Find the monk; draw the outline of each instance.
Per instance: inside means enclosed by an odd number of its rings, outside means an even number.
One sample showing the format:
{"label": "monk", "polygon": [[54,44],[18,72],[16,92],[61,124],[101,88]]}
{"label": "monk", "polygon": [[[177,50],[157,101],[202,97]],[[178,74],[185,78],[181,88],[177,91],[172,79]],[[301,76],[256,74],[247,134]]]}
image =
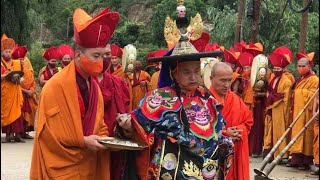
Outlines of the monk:
{"label": "monk", "polygon": [[[313,172],[311,172],[311,175],[319,175],[319,116],[317,116],[315,120],[317,121],[314,124],[314,133],[313,148],[314,160],[314,164],[317,168],[317,170]],[[319,110],[319,91],[318,93],[314,100],[313,109],[313,115],[315,115]]]}
{"label": "monk", "polygon": [[[299,59],[297,65],[297,69],[300,75],[300,76],[296,81],[293,91],[293,119],[295,119],[299,113],[303,110],[303,108],[309,100],[313,95],[318,87],[319,81],[317,76],[311,72],[312,59],[308,59],[304,57]],[[301,170],[305,170],[310,169],[310,165],[313,159],[313,138],[314,134],[312,126],[309,126],[306,130],[298,139],[292,147],[291,146],[290,152],[292,156],[291,162],[286,165],[289,167],[296,167]],[[296,124],[292,128],[291,137],[295,137],[297,134],[312,116],[313,108],[312,104],[305,109]]]}
{"label": "monk", "polygon": [[131,109],[134,109],[138,107],[141,100],[144,96],[145,94],[148,90],[148,84],[150,81],[150,75],[145,71],[141,70],[142,68],[142,63],[139,61],[135,61],[135,69],[134,73],[128,76],[129,79],[132,86],[132,105]]}
{"label": "monk", "polygon": [[[156,62],[155,68],[156,70],[151,77],[151,80],[149,86],[149,90],[155,90],[158,86],[159,77],[161,68],[161,62],[157,63]],[[153,55],[148,57],[148,58],[155,57],[160,57],[164,56],[167,52],[167,51],[163,49],[160,49],[156,51],[152,54]]]}
{"label": "monk", "polygon": [[59,53],[56,47],[52,46],[46,50],[43,55],[43,58],[47,60],[47,66],[43,68],[42,69],[39,73],[39,83],[40,87],[43,87],[49,79],[59,71],[57,67],[57,61],[59,58]]}
{"label": "monk", "polygon": [[70,63],[74,56],[74,51],[71,46],[70,46],[66,44],[64,44],[60,45],[57,49],[57,50],[59,54],[59,60],[61,60],[61,67],[62,69],[68,65]]}
{"label": "monk", "polygon": [[231,91],[232,77],[233,72],[231,67],[227,63],[219,62],[214,65],[211,72],[211,83],[210,92],[223,106],[222,110],[222,114],[226,122],[227,134],[233,139],[234,147],[234,157],[232,165],[226,178],[228,180],[250,180],[249,169],[249,156],[248,135],[253,124],[253,118],[250,111],[245,104],[241,98],[235,93]]}
{"label": "monk", "polygon": [[155,66],[156,70],[156,73],[155,71],[151,77],[151,80],[149,86],[149,90],[153,90],[157,89],[159,78],[161,67],[161,63],[160,63]]}
{"label": "monk", "polygon": [[74,60],[60,72],[53,76],[42,89],[39,107],[39,113],[33,151],[30,174],[30,179],[71,179],[75,180],[110,179],[110,152],[106,151],[106,147],[98,142],[104,136],[108,136],[108,129],[103,119],[104,114],[103,109],[104,105],[103,98],[98,84],[95,79],[98,74],[102,72],[103,64],[103,58],[106,52],[106,45],[114,31],[120,17],[119,13],[115,12],[108,12],[108,7],[93,18],[80,8],[77,8],[73,15],[74,32],[75,42],[75,53]]}
{"label": "monk", "polygon": [[122,49],[117,45],[115,44],[111,44],[111,63],[108,70],[111,74],[116,76],[122,78],[122,79],[126,77],[121,64],[120,63],[121,58],[123,53]]}
{"label": "monk", "polygon": [[15,59],[19,59],[23,68],[22,69],[24,73],[23,79],[21,82],[21,86],[23,94],[23,99],[24,101],[22,109],[22,114],[24,121],[24,128],[25,132],[21,133],[21,137],[25,139],[32,139],[34,138],[27,133],[34,130],[34,125],[36,112],[38,107],[38,96],[36,92],[36,83],[34,77],[34,73],[32,65],[30,61],[26,56],[28,50],[27,50],[26,46],[18,46],[17,44],[12,53],[12,58]]}
{"label": "monk", "polygon": [[17,142],[26,142],[21,138],[20,133],[24,132],[23,119],[21,109],[23,105],[23,96],[21,87],[20,83],[22,78],[18,77],[13,77],[10,79],[6,79],[7,76],[13,69],[12,49],[15,47],[15,41],[11,38],[9,38],[4,34],[1,39],[1,54],[2,58],[1,59],[1,119],[2,133],[5,133],[6,135],[5,139],[2,141],[3,143],[10,142],[13,140]]}
{"label": "monk", "polygon": [[[263,156],[265,157],[286,131],[290,124],[289,118],[290,108],[289,100],[291,96],[291,91],[292,81],[284,74],[284,70],[286,66],[290,64],[290,61],[286,58],[286,54],[280,54],[273,51],[269,56],[269,60],[273,67],[273,74],[271,75],[271,79],[268,86],[267,97],[267,102],[266,107],[267,113],[265,118],[264,131],[264,143],[263,150],[264,148]],[[284,139],[284,140],[274,154],[274,157],[277,157],[280,153],[288,144],[288,139]],[[281,159],[287,159],[289,154],[287,152]]]}

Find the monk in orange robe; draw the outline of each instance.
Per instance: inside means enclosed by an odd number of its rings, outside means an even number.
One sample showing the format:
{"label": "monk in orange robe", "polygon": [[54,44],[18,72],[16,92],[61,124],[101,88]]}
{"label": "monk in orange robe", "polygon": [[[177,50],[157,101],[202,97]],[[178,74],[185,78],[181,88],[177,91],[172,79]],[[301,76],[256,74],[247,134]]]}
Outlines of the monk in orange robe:
{"label": "monk in orange robe", "polygon": [[[290,123],[289,119],[290,107],[289,100],[291,96],[291,89],[292,83],[290,79],[284,74],[284,70],[286,66],[290,64],[291,61],[287,58],[286,54],[282,54],[276,53],[276,49],[268,58],[273,67],[273,74],[271,75],[271,79],[269,83],[267,95],[267,104],[266,111],[267,109],[267,114],[265,118],[264,137],[264,157],[268,154],[272,148],[278,141],[288,128]],[[284,139],[284,140],[274,154],[274,157],[277,157],[280,153],[288,144],[288,139]],[[281,158],[286,159],[288,158],[288,152]],[[287,54],[292,54],[292,52],[287,48]]]}
{"label": "monk in orange robe", "polygon": [[27,139],[33,139],[27,132],[33,131],[34,130],[34,126],[35,116],[38,106],[38,96],[36,92],[36,85],[34,77],[34,73],[32,65],[30,61],[26,56],[27,50],[26,46],[19,46],[17,45],[14,49],[12,53],[12,58],[15,59],[19,59],[23,68],[22,69],[24,73],[21,84],[23,95],[24,101],[22,109],[22,113],[24,121],[24,126],[25,131],[21,135],[22,138]]}
{"label": "monk in orange robe", "polygon": [[121,48],[117,45],[115,44],[111,44],[111,62],[107,70],[111,74],[121,78],[125,78],[126,76],[126,75],[123,70],[122,66],[119,62],[121,57],[122,57],[123,52]]}
{"label": "monk in orange robe", "polygon": [[148,90],[148,85],[150,81],[150,75],[145,71],[141,70],[142,66],[142,64],[140,61],[136,61],[135,64],[135,72],[132,74],[128,76],[132,86],[132,105],[131,109],[136,109],[139,105],[140,102],[145,95]]}
{"label": "monk in orange robe", "polygon": [[[161,66],[161,62],[157,63],[155,65],[156,73],[155,71],[151,77],[151,80],[149,86],[149,90],[153,90],[157,89],[158,85],[159,78]],[[147,57],[147,58],[156,57],[160,57],[164,56],[167,52],[166,50],[160,49],[156,51],[152,53],[153,54]],[[150,52],[149,54],[151,54]]]}
{"label": "monk in orange robe", "polygon": [[9,38],[4,34],[1,40],[1,56],[2,54],[1,63],[1,118],[2,132],[6,134],[6,138],[2,141],[3,143],[10,142],[14,140],[17,142],[26,142],[21,138],[20,133],[24,132],[23,121],[21,110],[23,103],[23,96],[21,87],[20,83],[21,81],[21,77],[13,77],[10,79],[6,78],[10,71],[14,70],[13,67],[12,50],[15,46],[15,43],[13,39]]}
{"label": "monk in orange robe", "polygon": [[[119,13],[115,12],[110,12],[106,9],[92,19],[84,10],[77,8],[74,13],[73,20],[76,46],[74,60],[60,72],[53,76],[42,89],[39,107],[39,112],[30,173],[30,179],[70,179],[77,180],[110,179],[110,154],[103,145],[98,142],[102,136],[108,136],[108,129],[103,119],[103,97],[95,77],[102,72],[103,64],[103,57],[106,52],[106,44],[111,37],[120,17]],[[99,35],[104,33],[104,37]]]}
{"label": "monk in orange robe", "polygon": [[71,46],[70,46],[66,44],[61,44],[63,45],[60,45],[57,49],[59,56],[59,60],[61,60],[61,67],[62,69],[68,65],[71,61],[72,60],[73,60],[74,55],[74,51]]}
{"label": "monk in orange robe", "polygon": [[[317,76],[311,72],[311,66],[313,62],[313,58],[308,59],[303,57],[298,60],[297,67],[300,77],[296,81],[293,92],[293,119],[295,119],[309,100],[313,95],[318,87],[319,81]],[[313,127],[309,126],[306,130],[298,139],[292,147],[291,146],[290,152],[292,156],[291,162],[286,166],[294,167],[298,167],[298,169],[303,170],[310,169],[310,164],[312,163],[313,155],[313,138],[314,134]],[[292,128],[291,137],[295,137],[307,122],[312,117],[313,107],[314,106],[310,105],[304,111],[297,122]]]}
{"label": "monk in orange robe", "polygon": [[40,87],[43,87],[48,80],[59,71],[57,67],[57,61],[59,58],[60,54],[57,49],[53,46],[52,46],[46,50],[43,55],[43,58],[47,60],[48,63],[46,67],[42,68],[42,69],[39,73],[39,83]]}
{"label": "monk in orange robe", "polygon": [[253,124],[253,118],[250,111],[240,97],[235,93],[230,90],[232,82],[232,76],[233,72],[230,66],[222,62],[215,64],[212,69],[211,76],[211,80],[212,84],[210,88],[211,93],[223,106],[222,110],[222,114],[226,122],[227,135],[233,139],[234,145],[234,158],[228,174],[226,178],[228,180],[250,180],[249,169],[249,156],[248,135]]}
{"label": "monk in orange robe", "polygon": [[[316,122],[314,124],[314,136],[313,145],[314,161],[314,165],[318,168],[315,172],[311,172],[312,175],[319,175],[319,120],[319,116],[316,117]],[[313,115],[315,115],[319,110],[319,91],[318,93],[314,100],[313,111]]]}

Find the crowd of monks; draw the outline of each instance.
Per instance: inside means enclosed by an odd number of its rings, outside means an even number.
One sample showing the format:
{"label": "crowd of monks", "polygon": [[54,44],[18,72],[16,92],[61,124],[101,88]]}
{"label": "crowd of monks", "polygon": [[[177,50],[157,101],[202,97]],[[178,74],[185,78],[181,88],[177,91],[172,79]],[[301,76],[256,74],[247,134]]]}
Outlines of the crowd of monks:
{"label": "crowd of monks", "polygon": [[[229,87],[221,85],[224,81],[224,71],[212,70],[212,85],[208,90],[223,107],[222,114],[226,121],[227,135],[231,136],[234,141],[234,156],[233,165],[226,179],[249,180],[249,156],[256,158],[261,156],[265,157],[289,127],[295,118],[299,115],[299,119],[292,129],[289,137],[284,140],[274,154],[275,158],[287,146],[291,139],[295,137],[318,109],[319,95],[315,96],[314,101],[305,107],[319,87],[319,80],[312,68],[314,61],[314,53],[298,52],[294,58],[289,48],[282,46],[273,50],[268,57],[270,65],[267,74],[267,82],[263,88],[251,86],[250,79],[253,60],[256,56],[263,53],[263,46],[259,43],[246,43],[242,41],[227,49],[217,43],[207,44],[202,51],[222,51],[225,57],[218,60],[228,63],[232,69],[232,79]],[[38,110],[39,96],[36,89],[38,84],[42,89],[59,73],[66,73],[72,67],[77,69],[73,62],[75,52],[71,46],[64,44],[57,47],[52,46],[43,52],[43,58],[48,64],[40,70],[37,78],[34,77],[34,71],[32,67],[32,61],[27,58],[27,47],[16,44],[14,40],[3,34],[1,41],[1,117],[2,133],[6,133],[6,138],[1,142],[6,143],[14,141],[23,143],[27,139],[33,139],[27,132],[34,131],[36,115]],[[86,119],[87,111],[101,113],[108,128],[109,137],[115,135],[114,127],[118,124],[110,119],[116,119],[118,113],[127,113],[137,108],[147,92],[157,89],[161,63],[151,64],[157,71],[151,75],[143,69],[141,61],[135,61],[134,72],[130,74],[126,73],[120,63],[123,51],[117,44],[107,44],[108,51],[104,56],[102,68],[104,73],[93,73],[98,81],[96,88],[92,82],[90,91],[78,83],[78,87],[70,87],[70,90],[75,89],[80,94],[87,91],[91,98],[97,96],[96,101],[100,102],[97,89],[99,87],[104,101],[97,105],[103,106],[104,112],[99,112],[99,108],[86,107],[87,101],[95,100],[84,95],[79,99],[81,116]],[[293,167],[303,170],[309,169],[311,164],[319,165],[319,123],[318,119],[309,127],[282,158],[288,167]],[[60,81],[56,89],[45,89],[41,97],[52,100],[53,105],[59,97],[55,93],[69,100],[66,104],[71,104],[74,100],[72,95],[61,88],[65,79],[58,79],[60,76],[55,79]],[[120,174],[126,167],[122,167],[124,152],[118,152],[112,152],[110,168],[111,176],[116,177],[111,173]],[[55,111],[64,111],[64,107],[58,104],[59,110],[51,104],[39,109],[39,118],[45,116],[54,118]],[[285,67],[297,60],[297,69],[299,76],[295,78]],[[159,49],[148,54],[147,58],[164,56],[168,50]],[[23,71],[23,78],[6,78],[12,71]],[[50,140],[52,131],[61,130],[62,126],[52,126],[46,137]],[[80,83],[82,74],[77,72],[75,79]],[[41,121],[37,128],[48,128]],[[64,112],[67,117],[75,116],[70,112]],[[70,153],[67,158],[73,158],[78,155]],[[16,67],[16,59],[20,62],[20,67]],[[84,135],[91,130],[83,129]],[[40,112],[45,109],[49,109],[52,111]],[[53,154],[41,154],[44,157]],[[66,141],[72,141],[72,137]],[[43,143],[39,141],[39,147]],[[67,137],[68,132],[64,132]],[[318,174],[318,171],[312,174]]]}

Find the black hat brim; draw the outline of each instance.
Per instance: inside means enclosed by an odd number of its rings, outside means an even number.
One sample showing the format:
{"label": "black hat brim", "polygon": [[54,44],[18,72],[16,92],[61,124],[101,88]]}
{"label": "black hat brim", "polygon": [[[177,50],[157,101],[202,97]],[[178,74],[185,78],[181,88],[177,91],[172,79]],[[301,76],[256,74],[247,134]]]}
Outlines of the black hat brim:
{"label": "black hat brim", "polygon": [[215,57],[221,57],[223,56],[223,52],[219,51],[210,51],[212,52],[207,52],[195,53],[179,55],[168,56],[158,57],[152,57],[147,59],[147,61],[148,63],[157,62],[173,63],[179,61],[179,62],[190,61],[196,61],[202,59],[200,58]]}

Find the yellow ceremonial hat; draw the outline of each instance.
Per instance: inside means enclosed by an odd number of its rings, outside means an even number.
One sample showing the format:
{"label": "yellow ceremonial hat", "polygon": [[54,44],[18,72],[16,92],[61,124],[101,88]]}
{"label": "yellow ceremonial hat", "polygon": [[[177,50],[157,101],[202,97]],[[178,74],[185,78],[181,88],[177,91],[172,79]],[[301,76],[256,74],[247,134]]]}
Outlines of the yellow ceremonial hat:
{"label": "yellow ceremonial hat", "polygon": [[1,40],[1,51],[5,50],[6,49],[10,49],[12,50],[15,46],[15,42],[12,38],[8,38],[6,34],[3,34]]}

